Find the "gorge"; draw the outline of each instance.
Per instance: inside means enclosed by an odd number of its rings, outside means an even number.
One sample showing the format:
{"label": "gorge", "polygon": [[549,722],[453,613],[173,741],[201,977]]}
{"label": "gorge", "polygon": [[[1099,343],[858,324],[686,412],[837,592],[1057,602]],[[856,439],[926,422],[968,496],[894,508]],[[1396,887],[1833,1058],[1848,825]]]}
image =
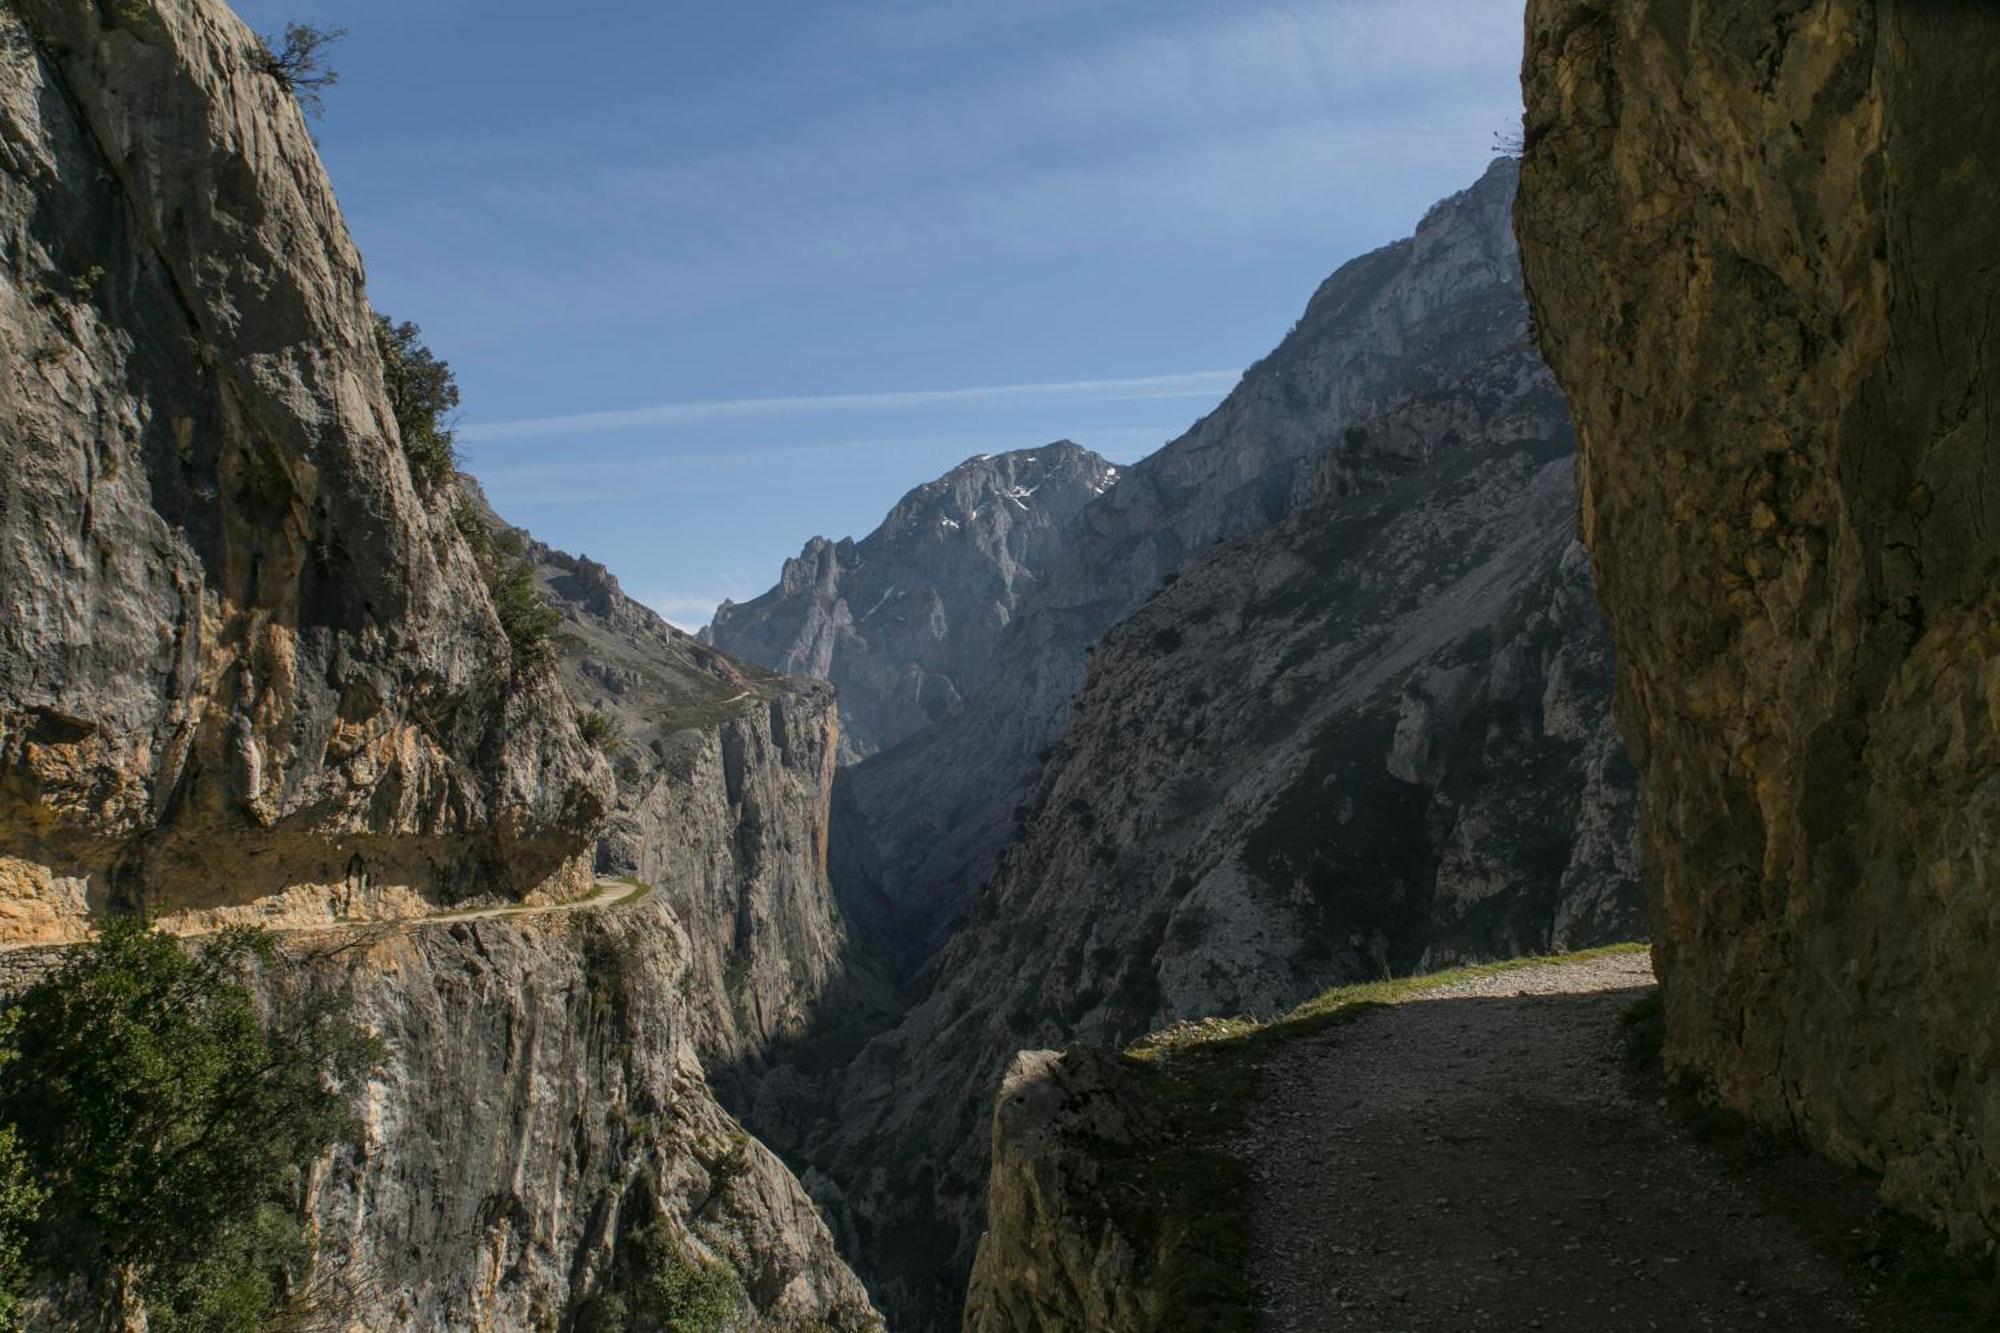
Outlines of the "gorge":
{"label": "gorge", "polygon": [[[399,410],[361,263],[295,93],[224,0],[0,1],[0,552],[0,995],[59,984],[110,918],[140,914],[195,956],[246,926],[270,945],[241,978],[265,1018],[304,994],[334,996],[373,1045],[347,1132],[287,1186],[330,1326],[396,1330],[1093,1329],[1630,1325],[1634,1302],[1719,1327],[1878,1327],[1886,1298],[1715,1161],[1668,1109],[1680,1097],[1879,1176],[1881,1198],[1986,1266],[1996,1231],[1989,862],[2000,716],[1987,475],[1997,118],[1983,114],[2000,21],[1981,6],[1865,0],[1722,7],[1653,0],[1530,0],[1522,142],[1396,241],[1343,263],[1212,412],[1131,464],[1065,440],[978,455],[907,492],[864,538],[809,538],[770,588],[688,634],[633,597],[606,565],[537,540],[468,476],[429,468]],[[27,1328],[146,1328],[146,1272],[63,1273],[0,1233],[0,1281]],[[1641,1299],[1619,1287],[1639,1260],[1572,1240],[1583,1226],[1657,1249],[1711,1205],[1720,1218]],[[1551,1158],[1643,1201],[1605,1222],[1548,1183]],[[1662,1073],[1642,1053],[1657,974]],[[1301,1241],[1277,1213],[1352,1229]]]}

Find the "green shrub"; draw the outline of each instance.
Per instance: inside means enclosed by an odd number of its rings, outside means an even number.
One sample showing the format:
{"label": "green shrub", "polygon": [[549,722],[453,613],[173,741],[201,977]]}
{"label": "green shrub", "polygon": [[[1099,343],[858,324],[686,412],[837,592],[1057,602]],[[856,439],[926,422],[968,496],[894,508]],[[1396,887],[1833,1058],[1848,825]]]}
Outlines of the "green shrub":
{"label": "green shrub", "polygon": [[640,1285],[636,1306],[644,1327],[658,1328],[665,1333],[718,1333],[727,1326],[744,1298],[739,1280],[728,1265],[691,1255],[676,1242],[662,1221],[641,1235],[650,1251],[647,1257],[648,1269]]}
{"label": "green shrub", "polygon": [[110,1310],[139,1299],[160,1333],[227,1333],[261,1328],[286,1291],[304,1276],[311,1256],[299,1226],[303,1167],[354,1130],[349,1092],[377,1058],[376,1046],[347,1017],[345,997],[320,990],[280,999],[264,1014],[246,982],[252,967],[274,956],[268,935],[241,929],[222,932],[195,952],[130,917],[109,919],[99,937],[22,997],[12,1014],[8,1046],[14,1065],[0,1090],[0,1118],[15,1126],[34,1189],[47,1192],[29,1261],[36,1272],[58,1282],[81,1280]]}
{"label": "green shrub", "polygon": [[411,322],[396,323],[378,311],[374,316],[376,342],[383,364],[384,382],[413,477],[434,493],[450,484],[459,466],[448,417],[461,400],[450,364],[436,357],[420,340],[421,329]]}
{"label": "green shrub", "polygon": [[[315,117],[323,113],[322,90],[338,83],[338,73],[323,63],[325,49],[348,34],[345,28],[292,23],[286,25],[282,41],[278,42],[259,34],[252,62],[298,101],[303,111]],[[133,0],[122,0],[121,9],[149,9]]]}
{"label": "green shrub", "polygon": [[531,566],[525,560],[507,565],[489,579],[489,591],[502,628],[509,642],[514,670],[518,672],[546,663],[553,655],[553,632],[562,620],[560,612],[550,605],[535,584]]}
{"label": "green shrub", "polygon": [[575,1324],[578,1333],[627,1333],[630,1327],[628,1306],[624,1299],[615,1293],[604,1293],[589,1298],[579,1309]]}
{"label": "green shrub", "polygon": [[617,718],[597,710],[589,710],[577,713],[578,732],[586,742],[608,754],[615,753],[623,746],[623,727]]}
{"label": "green shrub", "polygon": [[26,1252],[46,1192],[36,1184],[29,1165],[20,1148],[12,1126],[0,1127],[0,1327],[12,1328],[13,1313],[30,1275]]}
{"label": "green shrub", "polygon": [[736,1272],[725,1261],[708,1259],[690,1251],[663,1217],[625,1233],[606,1283],[578,1306],[574,1326],[582,1333],[717,1333],[731,1326],[746,1298]]}

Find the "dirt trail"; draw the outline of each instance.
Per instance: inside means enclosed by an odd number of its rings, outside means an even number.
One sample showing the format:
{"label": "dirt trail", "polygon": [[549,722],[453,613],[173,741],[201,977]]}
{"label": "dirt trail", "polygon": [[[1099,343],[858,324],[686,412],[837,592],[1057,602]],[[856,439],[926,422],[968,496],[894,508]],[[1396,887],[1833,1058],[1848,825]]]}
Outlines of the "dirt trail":
{"label": "dirt trail", "polygon": [[[573,913],[593,909],[623,907],[645,896],[651,888],[628,881],[601,878],[595,881],[595,891],[587,897],[547,904],[527,905],[512,903],[408,917],[282,920],[267,922],[246,920],[229,924],[260,925],[272,935],[353,932],[378,932],[505,917],[512,919]],[[70,948],[81,941],[25,941],[0,944],[0,955],[33,953]],[[221,926],[176,928],[170,918],[162,927],[180,938],[197,938],[216,933]]]}
{"label": "dirt trail", "polygon": [[1834,1330],[1872,1326],[1846,1275],[1786,1222],[1765,1212],[1661,1105],[1640,1099],[1626,1073],[1618,1017],[1654,985],[1647,958],[1628,955],[1489,976],[1438,991],[1301,1039],[1268,1066],[1249,1127],[1255,1277],[1267,1303],[1263,1327],[1281,1333],[1396,1330]]}
{"label": "dirt trail", "polygon": [[333,922],[275,929],[321,930],[380,925],[429,925],[503,917],[514,918],[562,914],[603,907],[623,906],[651,892],[649,887],[622,880],[598,879],[595,883],[596,891],[589,897],[554,903],[530,906],[508,904],[456,912],[449,912],[401,920],[374,922]]}

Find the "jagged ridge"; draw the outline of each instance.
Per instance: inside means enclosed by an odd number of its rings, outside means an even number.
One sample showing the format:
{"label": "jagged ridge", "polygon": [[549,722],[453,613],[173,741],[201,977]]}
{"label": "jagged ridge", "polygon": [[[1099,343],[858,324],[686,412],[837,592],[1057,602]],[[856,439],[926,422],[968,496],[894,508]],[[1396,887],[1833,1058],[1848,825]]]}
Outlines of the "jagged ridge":
{"label": "jagged ridge", "polygon": [[1079,510],[1114,485],[1119,472],[1101,457],[1066,440],[1038,448],[976,457],[908,493],[867,538],[833,543],[816,536],[785,566],[779,585],[750,603],[723,603],[702,637],[720,648],[788,674],[830,680],[838,687],[844,728],[843,759],[854,760],[894,745],[956,711],[987,679],[993,649],[1019,605],[1061,553],[1064,537]]}

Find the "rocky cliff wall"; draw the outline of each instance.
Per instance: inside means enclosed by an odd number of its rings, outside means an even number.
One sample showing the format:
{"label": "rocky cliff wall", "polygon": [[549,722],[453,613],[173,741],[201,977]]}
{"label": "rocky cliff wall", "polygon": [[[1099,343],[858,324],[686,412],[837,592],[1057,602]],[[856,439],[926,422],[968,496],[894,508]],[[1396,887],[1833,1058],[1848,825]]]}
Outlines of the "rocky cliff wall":
{"label": "rocky cliff wall", "polygon": [[993,1114],[986,1220],[969,1284],[963,1328],[969,1333],[1027,1333],[1070,1328],[1132,1333],[1176,1326],[1175,1295],[1161,1261],[1170,1244],[1148,1209],[1133,1203],[1159,1189],[1140,1163],[1148,1147],[1177,1139],[1179,1126],[1137,1090],[1152,1074],[1113,1053],[1080,1047],[1067,1051],[1022,1051],[1000,1083]]}
{"label": "rocky cliff wall", "polygon": [[1646,878],[1666,999],[1668,1061],[1704,1077],[1728,1104],[1885,1173],[1886,1196],[1985,1246],[2000,1234],[2000,1026],[1992,1002],[1995,853],[2000,849],[2000,532],[1992,335],[2000,297],[2000,117],[1991,114],[2000,11],[1987,4],[1861,0],[1700,6],[1666,0],[1532,0],[1528,14],[1526,152],[1517,222],[1542,342],[1570,398],[1580,434],[1581,519],[1619,655],[1619,715],[1641,777]]}
{"label": "rocky cliff wall", "polygon": [[389,1060],[363,1096],[364,1141],[330,1161],[314,1179],[314,1210],[328,1259],[347,1259],[375,1294],[362,1323],[384,1330],[467,1328],[503,1330],[561,1326],[625,1272],[656,1262],[639,1233],[664,1218],[687,1260],[723,1260],[739,1280],[753,1328],[860,1330],[872,1322],[867,1297],[839,1257],[812,1202],[783,1166],[715,1103],[695,1049],[702,1032],[695,948],[658,894],[633,906],[512,921],[501,919],[398,931],[349,954],[328,948],[314,967],[355,988],[357,1015],[384,1039]]}
{"label": "rocky cliff wall", "polygon": [[599,874],[635,877],[667,896],[691,939],[686,990],[698,1048],[729,1094],[740,1094],[771,1048],[873,994],[851,963],[847,925],[828,882],[828,840],[839,723],[830,685],[778,676],[699,642],[627,596],[605,566],[542,544],[491,513],[474,483],[460,483],[496,540],[531,562],[539,589],[563,618],[552,635],[563,685],[612,763],[618,790],[596,854]]}
{"label": "rocky cliff wall", "polygon": [[1023,597],[1030,595],[1061,553],[1067,528],[1084,506],[1114,485],[1119,471],[1090,451],[1065,440],[1036,449],[975,457],[904,496],[879,527],[862,541],[812,539],[798,558],[786,562],[780,584],[752,602],[720,606],[703,638],[729,652],[787,674],[829,680],[838,688],[843,726],[842,759],[850,762],[894,745],[956,711],[986,681],[993,649]]}
{"label": "rocky cliff wall", "polygon": [[[315,1291],[347,1306],[345,1326],[392,1332],[606,1328],[608,1298],[625,1297],[661,1266],[725,1265],[740,1295],[736,1328],[854,1332],[881,1326],[812,1202],[785,1167],[718,1105],[696,1049],[704,1034],[695,946],[661,893],[612,905],[521,909],[445,924],[383,924],[285,933],[278,961],[257,983],[264,988],[330,987],[351,993],[353,1018],[381,1040],[385,1059],[358,1095],[361,1138],[311,1169],[306,1190],[319,1244]],[[0,953],[0,991],[17,991],[56,965],[60,949]]]}
{"label": "rocky cliff wall", "polygon": [[554,674],[510,669],[508,643],[445,505],[420,493],[399,447],[357,258],[293,97],[256,62],[256,38],[217,0],[140,0],[132,5],[11,0],[0,11],[0,346],[0,939],[64,938],[110,903],[170,913],[258,906],[258,915],[400,914],[472,894],[567,896],[589,886],[588,846],[609,797],[609,773],[582,741]]}

